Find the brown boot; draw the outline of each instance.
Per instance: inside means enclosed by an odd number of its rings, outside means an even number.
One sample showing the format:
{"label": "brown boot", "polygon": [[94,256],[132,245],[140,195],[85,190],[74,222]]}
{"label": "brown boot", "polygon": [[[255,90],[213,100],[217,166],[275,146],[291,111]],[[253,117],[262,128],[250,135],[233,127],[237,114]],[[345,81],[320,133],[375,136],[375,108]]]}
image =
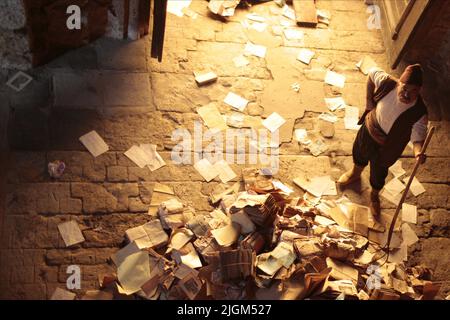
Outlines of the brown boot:
{"label": "brown boot", "polygon": [[372,189],[370,196],[370,208],[372,215],[376,218],[378,218],[380,216],[381,210],[379,194],[380,191],[375,189]]}
{"label": "brown boot", "polygon": [[360,179],[362,171],[364,170],[364,167],[354,165],[352,169],[346,172],[338,179],[337,183],[341,185],[341,186],[345,186],[354,182]]}

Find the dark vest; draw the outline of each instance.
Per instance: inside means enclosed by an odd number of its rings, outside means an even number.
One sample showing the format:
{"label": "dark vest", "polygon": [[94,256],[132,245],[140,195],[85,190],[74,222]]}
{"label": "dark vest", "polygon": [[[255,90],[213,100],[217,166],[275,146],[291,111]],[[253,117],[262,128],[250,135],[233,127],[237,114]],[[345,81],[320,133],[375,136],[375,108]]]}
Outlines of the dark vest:
{"label": "dark vest", "polygon": [[[411,136],[413,125],[421,118],[427,114],[427,109],[421,97],[419,96],[415,105],[400,114],[393,124],[387,136],[382,130],[376,119],[376,108],[370,110],[366,110],[361,118],[360,122],[364,121],[369,132],[373,139],[381,146],[377,162],[384,167],[389,167],[395,163],[400,157],[409,141]],[[377,105],[378,102],[397,87],[397,80],[389,76],[387,79],[381,82],[379,87],[375,92],[373,97],[374,105]]]}

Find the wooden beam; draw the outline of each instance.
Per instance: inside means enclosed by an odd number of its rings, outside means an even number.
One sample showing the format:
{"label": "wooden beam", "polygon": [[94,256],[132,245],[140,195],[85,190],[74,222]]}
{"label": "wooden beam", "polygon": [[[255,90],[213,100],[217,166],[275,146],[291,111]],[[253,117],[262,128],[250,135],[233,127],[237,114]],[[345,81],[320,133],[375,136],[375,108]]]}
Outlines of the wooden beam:
{"label": "wooden beam", "polygon": [[317,14],[317,10],[315,4],[315,0],[293,0],[293,5],[296,17],[297,24],[300,26],[309,27],[316,27],[318,23]]}

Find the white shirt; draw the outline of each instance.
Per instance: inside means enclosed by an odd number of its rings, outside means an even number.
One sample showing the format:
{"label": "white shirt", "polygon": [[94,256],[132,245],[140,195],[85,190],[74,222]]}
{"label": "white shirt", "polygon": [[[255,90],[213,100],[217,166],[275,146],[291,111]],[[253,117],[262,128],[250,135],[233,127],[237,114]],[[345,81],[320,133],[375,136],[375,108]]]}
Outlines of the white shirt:
{"label": "white shirt", "polygon": [[[397,118],[405,111],[415,105],[416,101],[408,104],[402,103],[398,98],[397,92],[395,89],[390,92],[377,103],[376,110],[376,117],[379,124],[383,131],[388,134]],[[417,121],[413,126],[410,140],[413,142],[417,142],[424,141],[426,136],[428,120],[427,115],[425,115]],[[377,90],[382,81],[386,79],[389,75],[380,69],[374,67],[369,72],[369,76],[374,83]]]}

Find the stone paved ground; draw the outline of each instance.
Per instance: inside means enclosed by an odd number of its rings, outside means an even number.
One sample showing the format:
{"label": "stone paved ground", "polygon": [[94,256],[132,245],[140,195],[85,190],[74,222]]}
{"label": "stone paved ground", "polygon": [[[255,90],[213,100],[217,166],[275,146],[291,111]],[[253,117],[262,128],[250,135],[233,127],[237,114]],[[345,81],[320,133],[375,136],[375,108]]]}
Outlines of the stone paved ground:
{"label": "stone paved ground", "polygon": [[[163,63],[149,59],[149,39],[128,43],[119,41],[103,40],[66,55],[46,66],[32,70],[35,81],[20,94],[15,94],[1,86],[0,97],[12,107],[10,138],[13,150],[9,156],[7,175],[6,211],[2,223],[0,258],[0,298],[48,299],[56,287],[65,287],[67,265],[80,264],[82,273],[82,288],[77,294],[98,286],[97,275],[115,270],[107,260],[122,244],[125,230],[149,220],[147,212],[154,182],[162,182],[173,187],[177,196],[200,212],[210,211],[207,195],[218,180],[206,184],[192,166],[181,166],[170,163],[171,131],[182,126],[192,131],[193,121],[200,118],[195,111],[198,106],[214,103],[224,114],[230,111],[221,101],[230,90],[251,100],[245,112],[255,117],[276,111],[290,119],[295,128],[307,128],[311,133],[319,131],[318,113],[327,111],[322,98],[336,94],[322,80],[327,67],[346,75],[347,82],[342,94],[347,103],[363,109],[365,96],[365,76],[355,69],[355,63],[367,53],[384,68],[388,67],[380,33],[366,28],[367,13],[363,1],[318,1],[319,8],[330,10],[332,17],[329,29],[304,29],[306,47],[316,51],[316,57],[309,67],[295,60],[298,47],[295,43],[283,43],[269,32],[263,36],[243,29],[240,22],[249,11],[241,9],[226,23],[212,18],[208,13],[205,1],[193,1],[192,8],[201,15],[195,20],[169,15]],[[437,127],[436,135],[431,144],[427,164],[419,170],[418,177],[428,191],[416,198],[410,197],[408,202],[419,206],[419,223],[414,228],[421,240],[409,249],[410,265],[424,263],[433,269],[437,280],[449,280],[450,253],[449,246],[450,171],[448,165],[450,124],[446,122],[433,122]],[[341,114],[333,138],[325,140],[330,149],[320,157],[313,157],[292,139],[289,131],[281,148],[279,179],[290,184],[296,175],[305,170],[314,174],[330,174],[335,178],[351,166],[351,146],[356,131],[344,130]],[[155,143],[168,165],[154,172],[138,168],[122,154],[136,143]],[[65,247],[57,229],[57,224],[70,219],[77,220],[87,241],[70,248]],[[231,59],[241,54],[248,39],[269,46],[265,60],[250,56],[250,66],[236,69]],[[95,129],[110,146],[110,151],[94,159],[78,141],[80,135]],[[362,184],[338,192],[361,204],[367,203],[369,188],[366,172]],[[192,71],[213,69],[219,76],[218,82],[199,89],[193,80]],[[66,172],[59,181],[52,180],[46,172],[47,162],[57,159],[62,160],[67,164]],[[254,6],[251,11],[267,16],[273,3]],[[404,167],[409,173],[413,165],[411,150],[406,150],[403,160]],[[302,88],[298,94],[289,89],[292,82],[299,82]],[[383,208],[388,214],[395,210],[392,204],[383,200]],[[2,82],[9,73],[1,71]],[[239,172],[243,166],[234,165],[235,172]],[[448,284],[442,292],[448,294]]]}

